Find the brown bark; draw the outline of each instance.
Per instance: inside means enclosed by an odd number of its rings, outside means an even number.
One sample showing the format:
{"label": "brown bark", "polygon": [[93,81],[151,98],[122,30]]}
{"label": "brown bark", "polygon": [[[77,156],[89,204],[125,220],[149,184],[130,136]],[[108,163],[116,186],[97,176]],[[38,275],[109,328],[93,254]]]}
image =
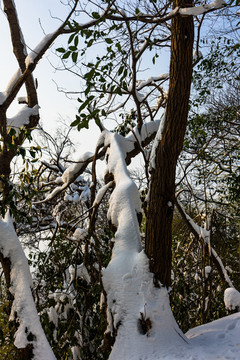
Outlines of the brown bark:
{"label": "brown bark", "polygon": [[[171,278],[171,229],[173,213],[173,208],[175,192],[175,177],[176,165],[178,157],[182,148],[187,122],[188,108],[192,75],[192,58],[194,34],[193,17],[182,17],[179,15],[172,19],[171,35],[172,37],[170,71],[170,81],[165,123],[161,140],[156,151],[155,168],[152,172],[149,203],[146,227],[146,252],[150,260],[150,271],[154,273],[156,282],[160,281],[163,286],[169,286]],[[173,7],[180,6],[186,7],[192,5],[192,0],[183,0],[181,4],[177,1],[174,2]]]}
{"label": "brown bark", "polygon": [[[24,38],[19,24],[15,6],[11,0],[4,0],[4,12],[6,13],[10,27],[12,45],[13,47],[13,51],[17,60],[22,73],[25,71],[26,67],[25,63],[25,59],[27,55]],[[32,73],[27,77],[25,83],[28,96],[28,106],[33,107],[38,103],[37,94]]]}

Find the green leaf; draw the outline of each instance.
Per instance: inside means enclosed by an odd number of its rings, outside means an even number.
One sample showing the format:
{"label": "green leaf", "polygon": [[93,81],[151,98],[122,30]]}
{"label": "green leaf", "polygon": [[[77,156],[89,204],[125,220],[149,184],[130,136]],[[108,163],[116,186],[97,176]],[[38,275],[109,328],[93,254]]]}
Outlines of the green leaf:
{"label": "green leaf", "polygon": [[105,38],[106,43],[108,44],[112,44],[113,42],[111,38]]}
{"label": "green leaf", "polygon": [[100,17],[99,13],[97,12],[92,12],[92,17],[95,19],[99,19]]}
{"label": "green leaf", "polygon": [[68,40],[68,44],[70,44],[72,42],[75,35],[76,34],[71,34],[71,35]]}
{"label": "green leaf", "polygon": [[79,39],[77,35],[74,40],[74,44],[76,48],[78,47]]}
{"label": "green leaf", "polygon": [[75,64],[77,62],[78,54],[78,52],[73,52],[72,55],[72,60]]}
{"label": "green leaf", "polygon": [[61,53],[65,53],[67,51],[65,49],[61,47],[62,48],[58,48],[55,50]]}
{"label": "green leaf", "polygon": [[115,45],[120,53],[122,51],[121,44],[119,42],[115,44]]}
{"label": "green leaf", "polygon": [[26,150],[24,148],[20,147],[19,150],[20,155],[24,158],[26,154]]}
{"label": "green leaf", "polygon": [[66,59],[69,58],[69,57],[71,53],[71,51],[67,51],[62,57],[62,59]]}
{"label": "green leaf", "polygon": [[80,121],[80,120],[79,116],[76,116],[76,120],[71,123],[70,126],[73,127],[78,125]]}
{"label": "green leaf", "polygon": [[118,71],[118,72],[119,77],[122,73],[124,69],[124,68],[123,64],[122,67],[121,65]]}
{"label": "green leaf", "polygon": [[88,43],[87,42],[87,47],[91,47],[94,41],[94,39],[90,39]]}
{"label": "green leaf", "polygon": [[31,150],[29,150],[30,155],[34,158],[36,157],[36,155],[35,151]]}
{"label": "green leaf", "polygon": [[82,128],[84,128],[88,129],[89,127],[89,120],[88,119],[82,120],[81,124],[80,122],[77,128],[79,132]]}

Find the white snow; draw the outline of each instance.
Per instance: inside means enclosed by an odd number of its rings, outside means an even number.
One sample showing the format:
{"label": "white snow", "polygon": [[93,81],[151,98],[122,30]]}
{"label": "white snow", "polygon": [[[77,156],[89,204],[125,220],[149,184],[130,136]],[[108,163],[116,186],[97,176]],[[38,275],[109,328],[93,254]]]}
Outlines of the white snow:
{"label": "white snow", "polygon": [[143,102],[147,96],[145,94],[138,92],[140,91],[135,90],[135,92],[137,99],[139,102]]}
{"label": "white snow", "polygon": [[203,58],[203,56],[202,52],[198,50],[199,51],[194,51],[193,56],[193,61],[195,61],[199,59]]}
{"label": "white snow", "polygon": [[139,83],[137,87],[137,89],[138,91],[142,89],[144,87],[162,80],[167,80],[169,78],[169,74],[167,73],[163,73],[165,74],[162,74],[158,76],[153,77],[149,77],[147,80],[143,81],[139,81]]}
{"label": "white snow", "polygon": [[69,268],[70,280],[71,282],[75,280],[76,278],[80,278],[84,280],[88,283],[90,283],[90,277],[88,272],[87,269],[84,264],[79,264],[81,265],[77,265],[77,267],[70,266]]}
{"label": "white snow", "polygon": [[100,204],[104,196],[109,188],[109,187],[113,184],[109,183],[107,184],[106,184],[99,189],[96,195],[93,205],[93,207]]}
{"label": "white snow", "polygon": [[17,319],[19,323],[19,326],[15,334],[15,338],[14,345],[19,348],[24,348],[29,341],[27,339],[28,334],[31,333],[36,337],[32,342],[33,346],[34,360],[47,360],[45,359],[53,360],[55,357],[43,332],[35,306],[31,291],[32,281],[27,259],[14,229],[9,213],[4,220],[0,219],[0,248],[3,256],[10,259],[11,263],[11,274],[10,272],[11,283],[10,292],[13,294],[14,298],[10,316],[11,321],[15,319],[15,314],[17,314]]}
{"label": "white snow", "polygon": [[225,6],[225,1],[221,0],[214,0],[212,3],[208,4],[206,4],[194,7],[185,8],[181,8],[179,9],[179,13],[182,15],[190,15],[197,16],[202,14],[212,9],[217,9],[221,8]]}
{"label": "white snow", "polygon": [[85,239],[88,234],[86,230],[79,227],[80,228],[78,228],[74,231],[73,236],[74,241],[80,242],[80,241]]}
{"label": "white snow", "polygon": [[107,294],[108,314],[108,332],[112,332],[113,328],[118,329],[117,338],[110,355],[109,360],[152,359],[158,359],[159,345],[167,344],[169,339],[175,344],[179,346],[186,343],[187,339],[178,327],[173,317],[169,303],[168,291],[164,288],[156,288],[153,283],[153,275],[149,271],[148,259],[141,247],[141,241],[136,212],[140,212],[141,206],[138,189],[128,173],[125,161],[126,140],[119,135],[105,132],[105,145],[110,145],[107,169],[109,173],[113,174],[116,186],[110,198],[108,217],[117,228],[115,235],[111,261],[103,272],[103,284]]}
{"label": "white snow", "polygon": [[62,180],[64,184],[65,183],[69,184],[70,182],[81,169],[85,161],[86,161],[90,158],[93,157],[93,153],[89,152],[86,152],[80,157],[77,163],[73,164],[67,168],[64,172],[62,176]]}
{"label": "white snow", "polygon": [[[108,267],[103,273],[104,286],[107,292],[108,298],[108,305],[112,314],[115,328],[118,324],[118,335],[112,351],[109,360],[118,360],[161,359],[160,355],[163,350],[167,353],[169,346],[174,346],[179,347],[186,343],[187,339],[178,327],[173,317],[169,303],[169,297],[166,288],[154,288],[152,275],[149,271],[148,260],[143,250],[139,253],[135,252],[128,252],[120,254],[112,259]],[[144,323],[150,323],[144,331]]]}
{"label": "white snow", "polygon": [[39,55],[48,42],[54,37],[55,33],[54,31],[53,33],[47,34],[41,41],[34,49],[34,50],[26,57],[25,62],[27,68],[31,63],[34,63],[35,58]]}
{"label": "white snow", "polygon": [[[50,192],[44,200],[37,202],[33,203],[36,204],[40,204],[51,200],[57,195],[66,189],[74,180],[78,180],[77,174],[81,171],[81,169],[86,161],[88,161],[93,157],[93,153],[89,152],[86,152],[79,158],[78,162],[75,163],[71,165],[63,172],[62,176],[57,178],[56,181],[57,184],[62,184],[61,186],[57,186],[51,193]],[[81,200],[85,201],[85,200],[89,198],[90,191],[89,189],[89,185],[87,184],[84,186],[78,188],[83,191],[82,192],[80,196],[76,193],[75,192],[75,197],[68,194],[65,196],[65,200],[73,201],[75,202]]]}
{"label": "white snow", "polygon": [[17,97],[18,104],[19,103],[25,103],[26,104],[28,100],[29,99],[25,96],[21,96]]}
{"label": "white snow", "polygon": [[55,183],[58,184],[62,184],[63,183],[62,178],[63,177],[58,177],[55,179]]}
{"label": "white snow", "polygon": [[163,133],[165,125],[165,113],[164,113],[161,118],[160,122],[160,126],[159,127],[153,144],[151,153],[150,158],[150,169],[151,169],[155,168],[156,164],[155,163],[156,151],[159,144],[162,138]]}
{"label": "white snow", "polygon": [[210,231],[196,224],[193,220],[184,210],[179,200],[177,200],[179,204],[179,205],[184,213],[187,220],[191,225],[192,227],[197,233],[204,241],[204,242],[210,246],[211,252],[212,254],[218,262],[220,267],[221,267],[223,276],[224,276],[226,282],[228,283],[229,287],[234,287],[232,282],[228,275],[228,274],[222,262],[222,261],[217,253],[213,248],[210,243]]}
{"label": "white snow", "polygon": [[234,309],[240,310],[240,294],[235,288],[229,287],[231,288],[227,288],[224,293],[224,302],[227,309],[232,310],[236,310]]}
{"label": "white snow", "polygon": [[[143,142],[148,137],[158,130],[160,122],[161,121],[157,120],[143,124],[140,135],[136,126],[124,139],[121,135],[118,140],[121,145],[122,153],[125,159],[127,154],[134,150],[137,136],[139,143]],[[93,158],[94,154],[90,152],[85,152],[80,158],[77,163],[70,166],[65,170],[61,178],[62,180],[62,186],[57,187],[50,193],[47,196],[44,200],[33,203],[36,204],[40,204],[48,201],[53,199],[56,195],[65,190],[74,180],[78,180],[79,177],[76,179],[77,174],[81,172],[84,162],[91,162]],[[102,132],[97,142],[98,146],[103,145],[106,147],[108,147],[110,143],[108,140],[111,133],[106,130]],[[89,197],[90,192],[88,183],[85,187],[80,188],[82,191],[80,199],[84,201]],[[73,201],[73,197],[68,194],[66,195],[69,201]],[[57,178],[56,184],[61,184],[61,179]],[[49,164],[43,161],[47,167],[51,168],[51,164]],[[106,154],[109,152],[107,150]]]}
{"label": "white snow", "polygon": [[[236,360],[240,359],[240,313],[234,314],[201,326],[195,328],[188,331],[186,335],[188,338],[190,347],[186,349],[186,352],[182,358],[184,360],[215,360],[219,359],[223,360],[226,359]],[[180,359],[180,358],[176,356],[171,358],[166,357],[167,360]]]}
{"label": "white snow", "polygon": [[0,105],[2,105],[10,93],[12,89],[17,82],[19,78],[20,78],[22,74],[21,69],[18,69],[12,77],[9,82],[5,91],[4,92],[0,92]]}
{"label": "white snow", "polygon": [[209,266],[205,266],[205,275],[207,279],[210,274],[212,270],[212,267],[208,265]]}
{"label": "white snow", "polygon": [[49,318],[49,321],[53,322],[53,323],[57,329],[58,325],[58,315],[56,310],[55,307],[51,306],[48,311],[47,313]]}
{"label": "white snow", "polygon": [[17,134],[18,134],[21,128],[25,125],[29,123],[30,116],[34,115],[38,115],[39,111],[39,105],[36,105],[32,108],[31,108],[26,105],[22,107],[16,115],[10,118],[7,118],[7,127],[9,128],[13,128],[15,129]]}

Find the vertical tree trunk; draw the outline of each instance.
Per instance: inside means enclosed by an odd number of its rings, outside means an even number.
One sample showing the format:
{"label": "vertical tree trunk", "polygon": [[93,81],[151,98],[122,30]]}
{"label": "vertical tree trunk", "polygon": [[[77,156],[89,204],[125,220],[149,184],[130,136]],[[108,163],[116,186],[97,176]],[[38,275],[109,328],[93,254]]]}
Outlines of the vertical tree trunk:
{"label": "vertical tree trunk", "polygon": [[[165,122],[162,137],[156,150],[155,167],[152,172],[149,203],[146,227],[146,252],[150,260],[150,271],[155,274],[155,279],[161,282],[162,285],[168,287],[171,279],[171,229],[173,213],[173,208],[175,192],[175,176],[177,160],[182,148],[186,127],[191,83],[192,77],[192,58],[194,34],[193,17],[182,17],[179,15],[173,18],[171,32],[172,32],[170,74],[170,79],[168,99]],[[180,6],[186,7],[192,6],[192,0],[184,0],[180,3],[178,0],[174,2],[173,7]]]}

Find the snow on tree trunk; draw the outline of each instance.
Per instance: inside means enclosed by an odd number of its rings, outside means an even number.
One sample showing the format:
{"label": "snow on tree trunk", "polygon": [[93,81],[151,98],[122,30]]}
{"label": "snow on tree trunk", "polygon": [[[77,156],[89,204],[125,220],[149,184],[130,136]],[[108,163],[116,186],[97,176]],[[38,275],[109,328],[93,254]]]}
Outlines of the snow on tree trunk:
{"label": "snow on tree trunk", "polygon": [[25,349],[28,354],[26,358],[40,360],[53,360],[55,357],[46,338],[41,326],[33,298],[31,289],[32,285],[32,279],[29,268],[28,262],[13,226],[9,215],[8,214],[4,220],[0,219],[0,248],[4,258],[9,259],[11,271],[10,274],[10,284],[11,286],[9,290],[13,296],[13,302],[9,319],[16,322],[18,326],[15,336],[14,345],[25,353]]}
{"label": "snow on tree trunk", "polygon": [[106,332],[117,336],[109,360],[127,360],[134,359],[138,360],[142,357],[146,359],[157,358],[160,347],[166,348],[172,344],[176,346],[185,345],[186,339],[176,323],[171,311],[167,289],[154,287],[153,275],[149,270],[149,261],[141,245],[137,213],[141,212],[140,196],[136,185],[129,176],[125,161],[127,145],[127,140],[117,134],[104,132],[104,146],[109,145],[109,150],[107,171],[114,178],[115,187],[110,198],[110,205],[108,215],[109,220],[117,229],[115,234],[111,260],[106,269],[103,270],[103,284],[107,295],[108,317],[108,328]]}

